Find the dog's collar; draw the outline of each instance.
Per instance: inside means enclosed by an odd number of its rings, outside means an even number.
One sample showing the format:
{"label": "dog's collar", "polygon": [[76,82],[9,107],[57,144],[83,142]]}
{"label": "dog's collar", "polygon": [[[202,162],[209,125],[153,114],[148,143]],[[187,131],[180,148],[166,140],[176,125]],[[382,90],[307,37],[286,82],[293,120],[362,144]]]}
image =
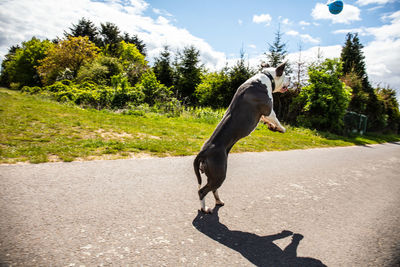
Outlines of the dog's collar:
{"label": "dog's collar", "polygon": [[268,77],[270,79],[272,88],[272,93],[275,89],[275,82],[273,76],[268,72],[261,72]]}

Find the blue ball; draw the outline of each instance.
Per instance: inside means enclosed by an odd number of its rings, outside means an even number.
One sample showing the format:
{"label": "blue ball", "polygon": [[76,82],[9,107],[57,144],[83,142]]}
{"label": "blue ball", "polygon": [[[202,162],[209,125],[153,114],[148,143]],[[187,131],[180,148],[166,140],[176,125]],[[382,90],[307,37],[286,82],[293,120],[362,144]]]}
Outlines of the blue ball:
{"label": "blue ball", "polygon": [[335,15],[339,14],[343,9],[343,2],[344,1],[338,0],[333,2],[329,4],[328,3],[330,13],[331,13]]}

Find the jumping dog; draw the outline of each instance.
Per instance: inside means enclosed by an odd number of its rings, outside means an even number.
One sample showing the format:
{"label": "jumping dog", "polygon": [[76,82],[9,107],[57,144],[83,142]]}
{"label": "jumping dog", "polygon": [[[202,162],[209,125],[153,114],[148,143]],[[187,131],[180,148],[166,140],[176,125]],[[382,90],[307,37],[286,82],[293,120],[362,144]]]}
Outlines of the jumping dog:
{"label": "jumping dog", "polygon": [[[194,161],[194,170],[198,180],[199,188],[198,192],[201,205],[201,210],[205,213],[211,213],[213,210],[205,206],[205,196],[212,190],[216,201],[216,205],[223,206],[224,202],[220,198],[217,190],[222,184],[226,177],[228,154],[235,143],[239,140],[249,135],[256,127],[260,120],[267,124],[270,130],[277,131],[284,133],[286,130],[279,122],[273,109],[273,100],[272,93],[279,92],[286,92],[289,84],[289,78],[285,75],[284,70],[286,63],[282,63],[276,68],[272,68],[265,64],[262,65],[261,71],[249,79],[238,88],[231,102],[222,119],[211,136],[204,144]],[[207,177],[207,184],[201,188],[202,180],[200,172],[204,173]]]}

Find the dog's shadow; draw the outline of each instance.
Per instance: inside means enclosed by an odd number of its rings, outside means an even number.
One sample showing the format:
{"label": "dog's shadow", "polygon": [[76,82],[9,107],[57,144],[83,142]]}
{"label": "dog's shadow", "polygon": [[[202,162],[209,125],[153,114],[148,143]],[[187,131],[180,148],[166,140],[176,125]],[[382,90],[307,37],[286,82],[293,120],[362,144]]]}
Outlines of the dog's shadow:
{"label": "dog's shadow", "polygon": [[[311,258],[297,257],[297,248],[303,236],[299,234],[294,234],[289,231],[283,231],[277,234],[268,236],[260,236],[253,233],[238,231],[234,231],[227,228],[224,224],[220,223],[218,213],[219,208],[217,205],[212,214],[205,214],[199,211],[198,214],[192,223],[195,228],[212,239],[238,252],[244,257],[252,263],[257,266],[326,266],[319,260]],[[273,243],[272,241],[291,236],[292,236],[292,242],[283,250]]]}

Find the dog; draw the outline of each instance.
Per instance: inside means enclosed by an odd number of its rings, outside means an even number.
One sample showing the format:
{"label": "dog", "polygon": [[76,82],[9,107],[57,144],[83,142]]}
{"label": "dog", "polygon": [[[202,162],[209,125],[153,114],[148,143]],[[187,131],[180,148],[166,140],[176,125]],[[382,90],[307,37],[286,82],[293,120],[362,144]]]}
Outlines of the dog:
{"label": "dog", "polygon": [[[226,177],[228,154],[235,143],[239,140],[249,135],[257,126],[260,120],[267,124],[270,130],[284,133],[286,130],[279,122],[273,109],[273,100],[272,93],[288,91],[289,79],[284,72],[286,63],[282,63],[276,68],[272,68],[266,64],[262,64],[261,71],[242,84],[237,90],[227,110],[211,136],[204,144],[195,159],[193,164],[195,173],[197,177],[199,188],[198,192],[201,205],[201,211],[205,213],[212,213],[212,209],[205,206],[205,196],[211,191],[213,192],[217,206],[223,206],[224,202],[220,198],[217,190],[222,184]],[[204,173],[207,177],[207,184],[201,188],[202,180],[200,172]]]}

